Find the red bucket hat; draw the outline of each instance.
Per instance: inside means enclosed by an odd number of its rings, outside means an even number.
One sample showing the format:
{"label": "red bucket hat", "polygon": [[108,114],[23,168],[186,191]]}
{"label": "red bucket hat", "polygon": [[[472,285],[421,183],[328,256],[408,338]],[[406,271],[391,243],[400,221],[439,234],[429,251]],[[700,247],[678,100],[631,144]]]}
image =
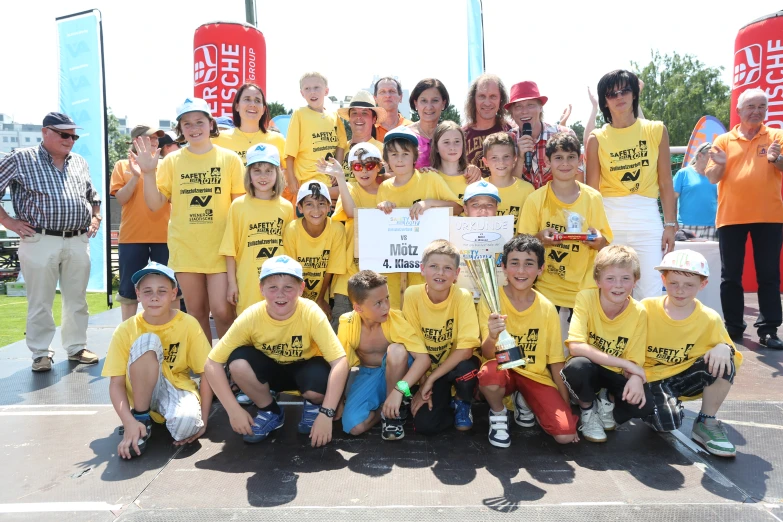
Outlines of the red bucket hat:
{"label": "red bucket hat", "polygon": [[510,99],[508,103],[503,106],[507,111],[512,104],[521,101],[533,99],[536,99],[540,101],[542,105],[546,104],[548,97],[541,95],[536,83],[531,81],[525,81],[514,84],[511,88],[510,95]]}

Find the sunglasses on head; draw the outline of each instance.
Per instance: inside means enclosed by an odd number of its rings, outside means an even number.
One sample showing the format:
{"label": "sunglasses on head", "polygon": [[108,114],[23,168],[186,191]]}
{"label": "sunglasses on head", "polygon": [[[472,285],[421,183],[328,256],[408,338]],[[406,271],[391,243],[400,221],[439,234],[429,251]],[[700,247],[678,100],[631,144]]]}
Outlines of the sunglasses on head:
{"label": "sunglasses on head", "polygon": [[353,171],[358,172],[362,171],[364,168],[368,171],[374,170],[379,166],[379,162],[375,161],[368,161],[364,163],[358,162],[352,163],[351,167]]}
{"label": "sunglasses on head", "polygon": [[59,135],[61,138],[66,139],[71,139],[75,142],[79,139],[79,135],[72,134],[48,127],[47,128],[47,129]]}
{"label": "sunglasses on head", "polygon": [[619,90],[606,92],[608,93],[605,95],[607,99],[614,99],[616,98],[632,92],[632,88],[630,87],[625,87]]}

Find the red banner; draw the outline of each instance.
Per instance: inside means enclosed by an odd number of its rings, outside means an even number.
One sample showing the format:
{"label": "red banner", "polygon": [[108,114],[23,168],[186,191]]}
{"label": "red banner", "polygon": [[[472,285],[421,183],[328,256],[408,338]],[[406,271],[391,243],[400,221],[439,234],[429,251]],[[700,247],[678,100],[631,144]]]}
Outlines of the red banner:
{"label": "red banner", "polygon": [[196,29],[194,36],[194,95],[205,100],[210,106],[213,116],[232,115],[232,103],[237,90],[243,83],[250,82],[256,83],[266,92],[266,47],[264,35],[256,28],[247,24],[220,22],[216,22],[203,25]]}

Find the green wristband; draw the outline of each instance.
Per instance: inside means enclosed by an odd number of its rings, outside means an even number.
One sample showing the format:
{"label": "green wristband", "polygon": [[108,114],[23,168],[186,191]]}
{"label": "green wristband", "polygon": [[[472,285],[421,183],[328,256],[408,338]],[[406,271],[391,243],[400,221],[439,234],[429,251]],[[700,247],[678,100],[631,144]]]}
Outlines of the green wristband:
{"label": "green wristband", "polygon": [[403,380],[396,382],[396,384],[395,389],[401,393],[402,393],[404,397],[410,398],[411,396],[411,392],[408,383]]}

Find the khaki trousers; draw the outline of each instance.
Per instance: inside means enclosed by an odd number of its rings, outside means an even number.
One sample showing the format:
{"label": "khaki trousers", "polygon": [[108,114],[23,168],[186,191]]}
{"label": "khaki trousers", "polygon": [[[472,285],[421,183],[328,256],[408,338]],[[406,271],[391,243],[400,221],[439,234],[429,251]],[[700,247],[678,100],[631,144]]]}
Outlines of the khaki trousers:
{"label": "khaki trousers", "polygon": [[86,291],[90,270],[90,260],[88,239],[86,234],[71,238],[48,236],[37,233],[33,236],[21,238],[18,254],[27,291],[28,311],[26,326],[26,343],[34,358],[45,356],[52,357],[54,353],[50,345],[56,329],[52,308],[58,282],[59,281],[62,298],[62,307],[61,338],[63,347],[70,356],[86,347],[86,333],[89,315],[86,297]]}

